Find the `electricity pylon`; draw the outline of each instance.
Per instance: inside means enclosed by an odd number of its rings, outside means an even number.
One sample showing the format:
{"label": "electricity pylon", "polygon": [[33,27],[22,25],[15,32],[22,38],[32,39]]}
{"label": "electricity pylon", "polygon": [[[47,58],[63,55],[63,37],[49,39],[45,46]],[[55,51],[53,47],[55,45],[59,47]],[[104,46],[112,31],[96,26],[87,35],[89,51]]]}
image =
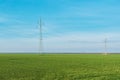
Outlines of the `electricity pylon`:
{"label": "electricity pylon", "polygon": [[40,40],[39,47],[39,53],[42,54],[43,54],[43,38],[42,25],[42,19],[40,17],[39,26],[39,42]]}
{"label": "electricity pylon", "polygon": [[108,54],[107,49],[107,38],[105,38],[104,45],[105,43],[105,48],[104,46],[105,50],[104,54],[107,55]]}

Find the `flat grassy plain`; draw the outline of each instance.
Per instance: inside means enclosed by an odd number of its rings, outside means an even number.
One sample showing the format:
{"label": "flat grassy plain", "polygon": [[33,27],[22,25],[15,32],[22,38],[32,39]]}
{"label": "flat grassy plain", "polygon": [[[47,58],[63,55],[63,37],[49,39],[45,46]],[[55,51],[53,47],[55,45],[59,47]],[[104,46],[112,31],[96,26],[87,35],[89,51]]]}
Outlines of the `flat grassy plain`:
{"label": "flat grassy plain", "polygon": [[120,80],[120,54],[111,54],[107,55],[97,54],[0,54],[0,80]]}

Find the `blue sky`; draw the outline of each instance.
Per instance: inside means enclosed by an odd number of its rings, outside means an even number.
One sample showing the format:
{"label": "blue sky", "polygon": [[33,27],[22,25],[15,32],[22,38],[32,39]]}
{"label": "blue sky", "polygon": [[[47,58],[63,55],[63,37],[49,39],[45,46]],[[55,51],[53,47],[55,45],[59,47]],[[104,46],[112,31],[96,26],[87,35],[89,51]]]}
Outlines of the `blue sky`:
{"label": "blue sky", "polygon": [[120,22],[120,1],[118,0],[0,0],[0,48],[0,52],[38,52],[39,42],[39,23],[38,25],[40,16],[41,17],[43,21],[43,25],[44,47],[45,52],[104,52],[104,39],[108,37],[108,51],[111,52],[120,52]]}

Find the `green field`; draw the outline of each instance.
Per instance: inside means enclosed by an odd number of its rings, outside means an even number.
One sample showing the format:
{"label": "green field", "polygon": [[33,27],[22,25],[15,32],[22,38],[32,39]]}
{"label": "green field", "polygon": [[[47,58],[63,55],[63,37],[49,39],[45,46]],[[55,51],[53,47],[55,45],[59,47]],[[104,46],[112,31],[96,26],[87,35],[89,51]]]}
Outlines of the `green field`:
{"label": "green field", "polygon": [[38,54],[0,54],[0,80],[120,80],[120,54],[111,54],[104,56],[106,55],[98,54],[46,54],[42,55]]}

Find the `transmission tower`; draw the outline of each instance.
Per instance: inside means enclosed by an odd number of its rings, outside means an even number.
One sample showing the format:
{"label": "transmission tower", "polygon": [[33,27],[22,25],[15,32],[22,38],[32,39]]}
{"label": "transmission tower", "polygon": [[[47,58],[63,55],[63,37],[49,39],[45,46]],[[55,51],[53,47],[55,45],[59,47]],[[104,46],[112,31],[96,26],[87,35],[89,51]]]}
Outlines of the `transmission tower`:
{"label": "transmission tower", "polygon": [[40,17],[39,28],[39,35],[40,33],[39,38],[40,43],[39,44],[39,53],[41,53],[42,55],[43,51],[43,38],[42,25],[42,19]]}
{"label": "transmission tower", "polygon": [[107,39],[106,37],[104,42],[105,46],[105,50],[104,54],[107,55],[108,54],[107,51]]}

